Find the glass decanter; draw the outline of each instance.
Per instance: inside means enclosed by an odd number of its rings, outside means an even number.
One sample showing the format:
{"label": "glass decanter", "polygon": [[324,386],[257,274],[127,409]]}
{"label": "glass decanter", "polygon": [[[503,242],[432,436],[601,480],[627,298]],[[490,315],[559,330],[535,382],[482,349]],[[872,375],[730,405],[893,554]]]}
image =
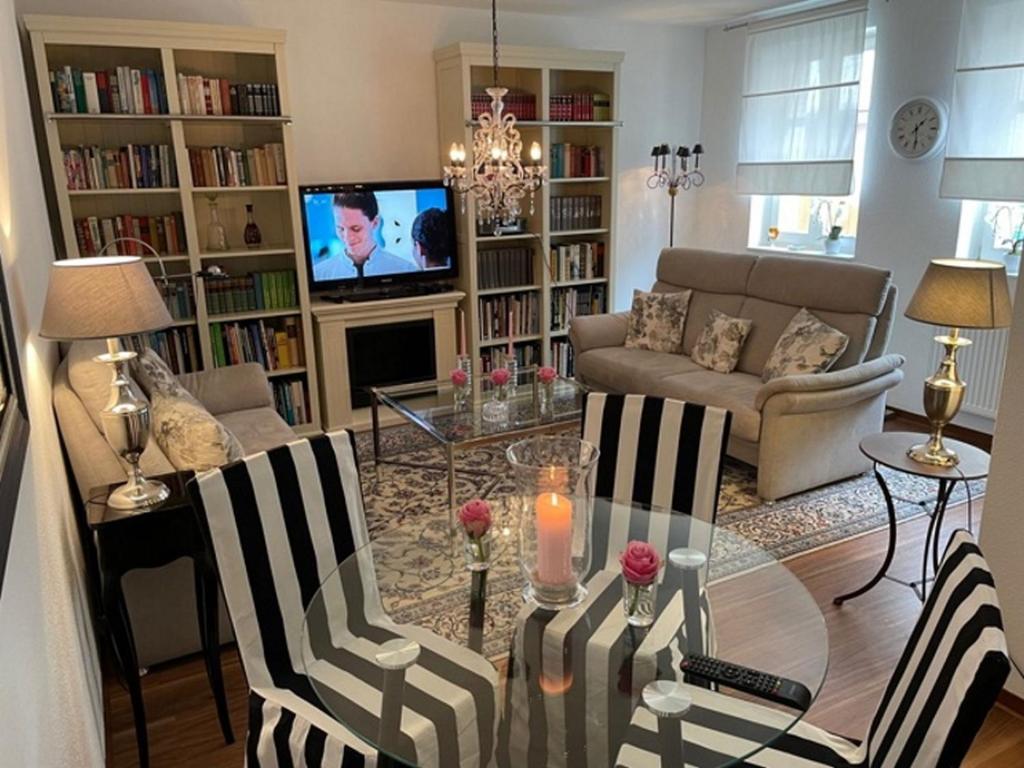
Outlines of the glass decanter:
{"label": "glass decanter", "polygon": [[207,227],[207,236],[206,251],[226,251],[229,247],[227,237],[226,230],[219,218],[219,211],[218,204],[215,197],[209,197],[209,221]]}
{"label": "glass decanter", "polygon": [[247,222],[244,231],[244,241],[247,247],[252,249],[259,248],[262,243],[262,236],[259,228],[255,221],[254,214],[254,204],[246,204],[246,210]]}

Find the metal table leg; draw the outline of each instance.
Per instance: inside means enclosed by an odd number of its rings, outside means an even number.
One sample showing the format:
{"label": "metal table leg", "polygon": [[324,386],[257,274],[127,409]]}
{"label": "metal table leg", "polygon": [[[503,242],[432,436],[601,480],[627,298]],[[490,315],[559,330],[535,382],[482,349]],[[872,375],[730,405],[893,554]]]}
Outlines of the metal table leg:
{"label": "metal table leg", "polygon": [[895,507],[891,493],[876,463],[874,467],[874,474],[882,492],[886,503],[889,525],[889,534],[887,550],[882,566],[874,576],[863,586],[849,593],[837,597],[832,601],[836,605],[841,605],[846,601],[864,594],[875,586],[885,575],[892,561],[896,545],[897,525]]}

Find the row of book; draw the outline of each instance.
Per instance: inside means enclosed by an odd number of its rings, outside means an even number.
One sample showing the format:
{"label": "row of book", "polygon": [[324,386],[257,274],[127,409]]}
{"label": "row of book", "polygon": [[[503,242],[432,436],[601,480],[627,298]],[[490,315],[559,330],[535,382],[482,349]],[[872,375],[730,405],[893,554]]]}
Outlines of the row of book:
{"label": "row of book", "polygon": [[602,147],[594,145],[576,145],[569,143],[558,143],[552,145],[550,149],[550,178],[589,178],[605,176],[604,155]]}
{"label": "row of book", "polygon": [[551,322],[550,327],[552,331],[564,331],[568,329],[570,321],[575,317],[602,313],[606,311],[606,298],[605,285],[595,285],[575,288],[557,289],[552,292],[551,299]]}
{"label": "row of book", "polygon": [[[512,114],[519,120],[537,120],[536,99],[534,94],[522,92],[509,92],[503,97],[504,111]],[[485,92],[471,93],[471,118],[475,120],[485,113],[490,112],[491,106],[491,96]]]}
{"label": "row of book", "polygon": [[170,145],[145,145],[129,144],[118,148],[102,148],[98,146],[86,146],[68,147],[63,150],[63,162],[69,190],[90,190],[175,187],[178,182]]}
{"label": "row of book", "polygon": [[549,117],[551,121],[589,121],[602,122],[611,120],[611,100],[609,95],[604,93],[571,93],[551,95],[549,99]]}
{"label": "row of book", "polygon": [[187,279],[169,279],[165,285],[163,281],[157,280],[157,286],[172,318],[176,320],[185,320],[194,318],[194,297],[191,276],[186,274]]}
{"label": "row of book", "polygon": [[187,115],[234,115],[257,116],[280,116],[281,110],[277,85],[273,83],[229,83],[227,79],[219,78],[206,78],[200,75],[187,75],[179,73],[177,79],[181,113]]}
{"label": "row of book", "polygon": [[484,341],[499,338],[507,338],[511,334],[518,337],[540,333],[540,311],[538,292],[527,291],[479,299],[480,321],[480,339]]}
{"label": "row of book", "polygon": [[584,241],[564,244],[552,247],[550,251],[549,269],[552,282],[564,282],[572,280],[594,279],[604,276],[605,246],[604,242],[596,241]]}
{"label": "row of book", "polygon": [[298,296],[295,270],[281,270],[279,271],[253,272],[241,277],[205,281],[207,308],[210,315],[270,309],[286,309],[298,306]]}
{"label": "row of book", "polygon": [[153,349],[167,364],[176,375],[198,371],[202,367],[201,356],[194,329],[190,327],[170,329],[146,334],[128,337],[129,347],[140,354],[146,348]]}
{"label": "row of book", "polygon": [[570,378],[574,376],[574,352],[571,344],[567,339],[553,340],[551,346],[551,364],[562,378]]}
{"label": "row of book", "polygon": [[58,113],[105,114],[165,114],[169,112],[163,73],[152,69],[139,69],[126,66],[119,66],[111,70],[87,71],[67,66],[48,72],[54,108]]}
{"label": "row of book", "polygon": [[[183,217],[179,211],[157,216],[138,216],[131,214],[124,214],[108,217],[91,216],[74,220],[75,231],[80,256],[96,256],[103,246],[118,238],[135,238],[143,241],[163,255],[179,255],[187,252]],[[125,242],[105,251],[105,255],[122,254],[145,256],[152,255],[138,243]]]}
{"label": "row of book", "polygon": [[307,394],[303,381],[296,379],[288,381],[276,380],[272,382],[272,390],[275,408],[281,417],[291,426],[308,423],[310,419]]}
{"label": "row of book", "polygon": [[304,365],[304,356],[297,317],[286,318],[280,328],[260,320],[227,323],[215,322],[210,324],[210,334],[215,368],[249,362],[258,362],[268,371],[283,370]]}
{"label": "row of book", "polygon": [[[494,347],[483,350],[481,356],[481,371],[486,374],[493,370],[506,366],[509,358],[505,347]],[[513,352],[520,369],[540,364],[540,348],[536,343],[514,345]]]}
{"label": "row of book", "polygon": [[551,231],[568,231],[597,228],[601,227],[602,207],[602,195],[576,195],[574,196],[554,196],[550,198]]}
{"label": "row of book", "polygon": [[529,247],[516,247],[514,248],[490,249],[478,251],[478,285],[480,290],[528,285],[533,285],[533,249]]}
{"label": "row of book", "polygon": [[243,149],[221,146],[189,148],[188,152],[193,183],[196,187],[217,186],[229,187],[282,185],[287,183],[283,143],[269,143],[261,146]]}

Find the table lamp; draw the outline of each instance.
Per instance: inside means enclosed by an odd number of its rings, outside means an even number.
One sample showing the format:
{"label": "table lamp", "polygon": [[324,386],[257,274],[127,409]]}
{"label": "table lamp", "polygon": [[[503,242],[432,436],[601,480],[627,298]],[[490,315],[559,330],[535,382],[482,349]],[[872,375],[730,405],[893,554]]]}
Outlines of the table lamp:
{"label": "table lamp", "polygon": [[910,447],[907,455],[917,462],[944,467],[954,466],[959,462],[956,452],[944,446],[942,439],[943,428],[958,414],[967,385],[958,375],[956,355],[959,349],[970,345],[971,341],[960,336],[960,328],[993,329],[1009,326],[1012,314],[1005,267],[998,262],[967,259],[938,259],[930,262],[905,312],[906,317],[927,324],[949,326],[949,334],[934,337],[945,349],[945,355],[936,372],[924,382],[924,409],[930,424],[930,433],[928,442]]}
{"label": "table lamp", "polygon": [[174,322],[144,262],[137,256],[105,256],[60,260],[52,264],[40,333],[43,338],[64,341],[106,339],[108,352],[93,359],[112,367],[111,397],[99,417],[105,436],[114,451],[129,464],[128,481],[111,493],[107,503],[117,509],[140,509],[162,501],[169,495],[169,490],[161,481],[145,479],[138,464],[150,435],[150,413],[148,404],[133,394],[128,366],[137,353],[121,349],[119,337],[150,332],[168,327]]}

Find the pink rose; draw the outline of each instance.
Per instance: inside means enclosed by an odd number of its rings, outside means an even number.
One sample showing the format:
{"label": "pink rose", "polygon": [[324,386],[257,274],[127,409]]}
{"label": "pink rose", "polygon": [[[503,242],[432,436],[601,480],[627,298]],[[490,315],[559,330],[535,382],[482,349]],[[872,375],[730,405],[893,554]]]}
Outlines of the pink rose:
{"label": "pink rose", "polygon": [[547,384],[553,382],[557,377],[557,372],[553,367],[545,366],[539,369],[537,373],[538,381],[543,384]]}
{"label": "pink rose", "polygon": [[479,538],[485,535],[490,528],[492,523],[490,505],[482,499],[475,499],[463,505],[458,512],[458,518],[469,536],[473,538]]}
{"label": "pink rose", "polygon": [[510,374],[507,368],[501,367],[490,372],[490,381],[496,386],[503,386],[509,382],[510,378]]}
{"label": "pink rose", "polygon": [[620,556],[620,561],[624,578],[628,583],[636,585],[646,585],[654,582],[663,563],[656,549],[649,543],[642,541],[629,541],[625,551]]}
{"label": "pink rose", "polygon": [[450,372],[450,379],[452,384],[457,387],[463,387],[467,385],[468,381],[468,377],[465,371],[461,369],[455,369]]}

